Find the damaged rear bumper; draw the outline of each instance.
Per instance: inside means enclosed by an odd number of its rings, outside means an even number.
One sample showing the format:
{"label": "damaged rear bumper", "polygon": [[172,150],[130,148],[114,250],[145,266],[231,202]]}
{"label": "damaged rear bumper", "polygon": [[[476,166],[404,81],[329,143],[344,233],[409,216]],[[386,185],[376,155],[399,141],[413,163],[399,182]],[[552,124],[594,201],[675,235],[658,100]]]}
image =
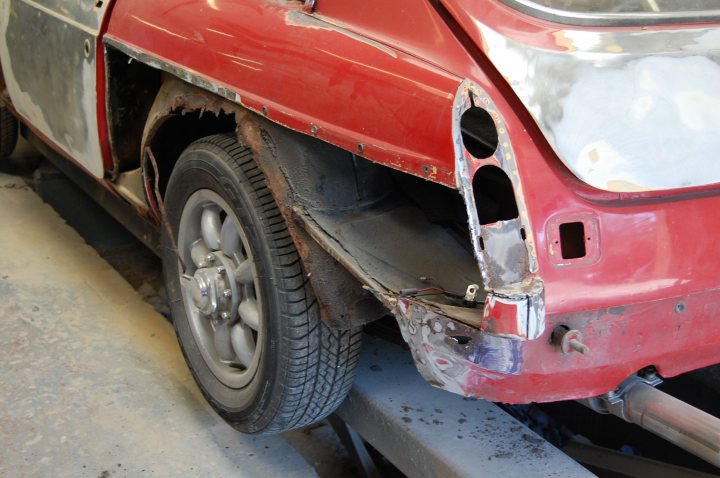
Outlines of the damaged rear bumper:
{"label": "damaged rear bumper", "polygon": [[[409,345],[420,374],[433,385],[461,395],[508,403],[546,402],[596,396],[614,389],[628,376],[652,365],[660,375],[667,377],[720,362],[720,331],[715,322],[720,315],[720,288],[709,291],[630,305],[574,313],[547,315],[545,331],[536,339],[530,340],[506,334],[491,333],[452,317],[436,305],[418,299],[398,298],[396,317],[405,340]],[[553,330],[560,325],[583,332],[590,350],[589,354],[564,353],[552,341]]]}

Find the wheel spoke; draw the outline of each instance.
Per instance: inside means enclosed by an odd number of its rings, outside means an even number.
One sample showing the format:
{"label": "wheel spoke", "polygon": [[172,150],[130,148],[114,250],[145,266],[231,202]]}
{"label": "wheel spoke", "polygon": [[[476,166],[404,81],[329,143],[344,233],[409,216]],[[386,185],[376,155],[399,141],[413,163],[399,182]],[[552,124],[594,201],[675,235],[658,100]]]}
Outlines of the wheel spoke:
{"label": "wheel spoke", "polygon": [[210,250],[201,239],[197,239],[192,245],[190,253],[192,261],[198,269],[205,266],[207,256],[210,254]]}
{"label": "wheel spoke", "polygon": [[238,309],[242,322],[254,330],[259,332],[260,324],[260,316],[257,301],[252,298],[245,298],[240,304]]}
{"label": "wheel spoke", "polygon": [[215,325],[214,332],[214,343],[216,351],[221,360],[227,361],[231,361],[235,359],[235,352],[232,344],[230,326],[226,321]]}
{"label": "wheel spoke", "polygon": [[240,238],[234,222],[232,218],[229,216],[224,219],[220,233],[220,248],[228,257],[233,258],[235,253],[240,252]]}
{"label": "wheel spoke", "polygon": [[245,368],[249,368],[252,362],[255,353],[256,347],[255,341],[253,337],[252,330],[244,324],[236,324],[231,330],[232,345],[237,356],[240,362]]}
{"label": "wheel spoke", "polygon": [[203,210],[201,218],[201,233],[206,245],[212,250],[216,250],[220,249],[220,234],[221,228],[220,211],[218,207],[214,206],[206,206]]}
{"label": "wheel spoke", "polygon": [[251,260],[247,259],[241,262],[235,271],[235,277],[238,282],[242,284],[253,284],[254,280]]}

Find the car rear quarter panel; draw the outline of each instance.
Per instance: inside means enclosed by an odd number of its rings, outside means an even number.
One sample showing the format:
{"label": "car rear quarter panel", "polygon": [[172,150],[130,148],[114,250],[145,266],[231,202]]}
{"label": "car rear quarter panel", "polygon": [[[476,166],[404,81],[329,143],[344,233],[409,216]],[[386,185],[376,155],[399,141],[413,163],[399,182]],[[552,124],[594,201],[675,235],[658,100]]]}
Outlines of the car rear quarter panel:
{"label": "car rear quarter panel", "polygon": [[125,0],[117,3],[108,30],[109,37],[171,64],[181,66],[193,74],[235,93],[236,101],[290,128],[307,133],[395,168],[452,186],[455,184],[451,128],[452,103],[461,79],[416,57],[303,12],[301,2],[269,0],[239,2],[190,0],[186,1],[145,2],[141,0]]}

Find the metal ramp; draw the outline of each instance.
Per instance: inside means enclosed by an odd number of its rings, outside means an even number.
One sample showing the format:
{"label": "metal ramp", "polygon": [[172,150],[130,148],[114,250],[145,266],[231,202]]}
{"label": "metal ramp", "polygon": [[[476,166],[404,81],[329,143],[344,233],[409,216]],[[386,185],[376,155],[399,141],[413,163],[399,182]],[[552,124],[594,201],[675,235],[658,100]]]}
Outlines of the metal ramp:
{"label": "metal ramp", "polygon": [[409,353],[398,346],[377,338],[366,337],[363,353],[354,387],[336,415],[353,429],[408,477],[487,477],[520,478],[560,476],[567,478],[596,476],[492,403],[480,400],[470,400],[435,388],[425,382],[416,370]]}

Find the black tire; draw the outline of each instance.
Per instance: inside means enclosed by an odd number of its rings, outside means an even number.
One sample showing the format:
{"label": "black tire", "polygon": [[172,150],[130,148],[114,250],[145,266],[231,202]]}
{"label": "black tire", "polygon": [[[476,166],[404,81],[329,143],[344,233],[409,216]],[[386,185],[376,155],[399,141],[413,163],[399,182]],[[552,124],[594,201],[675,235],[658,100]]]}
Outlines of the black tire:
{"label": "black tire", "polygon": [[[266,184],[265,177],[255,162],[251,151],[231,135],[216,135],[196,141],[183,152],[171,175],[165,197],[166,218],[170,227],[164,228],[163,267],[176,332],[185,358],[199,387],[210,404],[233,427],[245,433],[277,433],[311,424],[324,418],[337,408],[351,387],[360,351],[361,330],[339,331],[327,327],[321,319],[319,308],[303,270],[302,264],[282,216]],[[247,240],[255,264],[265,331],[256,372],[248,384],[240,388],[231,388],[218,379],[202,354],[192,332],[190,320],[183,301],[183,293],[176,250],[181,216],[189,198],[198,190],[211,190],[218,194],[235,213]]]}
{"label": "black tire", "polygon": [[5,160],[9,158],[15,149],[18,139],[18,122],[5,105],[0,100],[0,160]]}

